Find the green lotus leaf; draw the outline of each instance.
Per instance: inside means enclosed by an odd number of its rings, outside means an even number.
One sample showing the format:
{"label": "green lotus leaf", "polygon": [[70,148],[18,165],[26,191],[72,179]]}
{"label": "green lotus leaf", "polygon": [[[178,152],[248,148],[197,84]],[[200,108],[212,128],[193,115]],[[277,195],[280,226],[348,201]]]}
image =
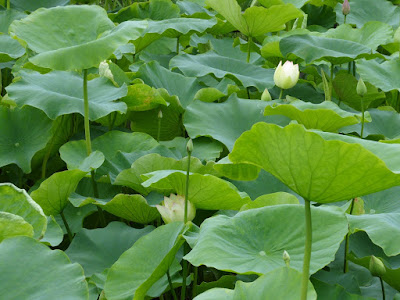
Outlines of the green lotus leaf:
{"label": "green lotus leaf", "polygon": [[179,99],[180,104],[185,108],[192,102],[197,91],[201,89],[201,87],[196,78],[184,76],[178,73],[169,70],[161,66],[155,61],[148,63],[143,65],[139,68],[138,75],[147,84],[156,88],[162,88],[167,90],[170,95],[176,95]]}
{"label": "green lotus leaf", "polygon": [[[189,186],[188,195],[189,200],[199,209],[212,210],[219,210],[223,209],[228,210],[239,210],[242,206],[250,201],[250,198],[244,193],[240,193],[235,186],[228,182],[212,175],[206,174],[190,173],[189,178],[190,182]],[[142,175],[142,179],[148,179],[141,184],[145,187],[149,187],[162,190],[173,191],[179,195],[185,195],[186,183],[186,172],[175,170],[162,170],[160,171],[156,171]]]}
{"label": "green lotus leaf", "polygon": [[325,37],[348,40],[364,45],[368,47],[372,50],[376,50],[378,46],[386,44],[390,42],[392,38],[393,34],[393,28],[386,23],[375,21],[371,21],[364,24],[362,28],[354,28],[349,24],[343,24],[333,29],[328,30],[324,35]]}
{"label": "green lotus leaf", "polygon": [[254,209],[267,206],[286,204],[299,204],[299,201],[296,196],[293,195],[285,192],[278,192],[274,193],[263,195],[257,198],[253,201],[246,204],[241,207],[240,211],[246,211],[244,210]]}
{"label": "green lotus leaf", "polygon": [[0,183],[0,211],[18,216],[31,225],[33,229],[33,237],[39,239],[43,236],[46,230],[47,221],[42,209],[28,194],[25,190],[17,188],[17,187],[10,183]]}
{"label": "green lotus leaf", "polygon": [[110,269],[108,273],[104,289],[105,295],[108,299],[144,299],[147,292],[155,282],[164,276],[174,259],[177,252],[182,245],[184,241],[181,235],[184,229],[183,223],[179,222],[175,222],[157,228],[150,233],[140,238],[130,249],[123,253],[120,257]]}
{"label": "green lotus leaf", "polygon": [[138,239],[152,231],[153,227],[149,226],[141,229],[132,228],[123,223],[117,222],[111,222],[105,228],[91,229],[93,230],[83,229],[77,233],[72,242],[65,253],[66,253],[72,262],[77,262],[84,268],[85,274],[88,277],[95,273],[100,273],[109,268],[117,261],[121,254],[130,248]]}
{"label": "green lotus leaf", "polygon": [[0,34],[0,63],[11,61],[25,54],[25,50],[18,41],[5,34]]}
{"label": "green lotus leaf", "polygon": [[249,87],[253,86],[262,91],[266,88],[272,88],[274,85],[273,77],[274,69],[265,69],[259,66],[251,64],[248,64],[240,60],[222,56],[212,52],[206,52],[208,53],[196,55],[182,54],[171,59],[170,64],[172,68],[177,67],[187,76],[199,77],[212,74],[218,78],[231,77],[235,78],[245,87]]}
{"label": "green lotus leaf", "polygon": [[40,205],[46,215],[56,215],[63,211],[63,210],[68,203],[68,196],[73,192],[74,192],[80,180],[88,173],[80,170],[68,170],[56,173],[55,173],[48,178],[40,184],[39,188],[31,193],[31,196],[34,201]]}
{"label": "green lotus leaf", "polygon": [[[374,214],[395,213],[400,213],[400,204],[397,200],[398,198],[398,194],[400,191],[400,187],[398,186],[383,191],[367,195],[362,197],[364,204],[364,209],[366,214]],[[400,269],[400,264],[399,267]]]}
{"label": "green lotus leaf", "polygon": [[[349,293],[344,287],[338,284],[332,284],[332,285],[321,281],[314,278],[312,278],[312,283],[317,293],[318,297],[329,300],[329,299],[334,300],[338,299],[345,300],[372,300],[376,298],[367,297],[365,297],[353,293]],[[357,285],[359,284],[357,283],[353,283]]]}
{"label": "green lotus leaf", "polygon": [[[390,25],[394,28],[397,28],[400,22],[400,8],[389,1],[383,0],[370,1],[368,0],[359,0],[351,3],[351,10],[350,14],[346,17],[346,23],[351,24],[355,24],[359,29],[366,23],[370,21],[379,21]],[[336,20],[338,24],[343,24],[344,18],[342,11],[342,3],[337,3],[335,8],[336,16]]]}
{"label": "green lotus leaf", "polygon": [[[42,74],[35,72],[30,72],[20,71],[21,79],[6,87],[10,97],[20,106],[28,105],[43,110],[52,120],[61,115],[73,113],[79,113],[84,116],[84,102],[82,89],[83,83],[83,78],[75,73],[60,71],[54,71],[46,74]],[[113,101],[126,95],[127,89],[125,85],[117,89],[107,78],[101,77],[92,80],[88,81],[89,115],[89,119],[93,121],[105,116],[111,112],[118,111],[122,113],[126,113],[126,104],[122,102],[115,102]]]}
{"label": "green lotus leaf", "polygon": [[42,0],[38,1],[22,0],[10,0],[11,7],[24,11],[34,11],[38,9],[43,7],[45,8],[49,8],[57,6],[63,6],[69,4],[70,0]]}
{"label": "green lotus leaf", "polygon": [[[79,232],[83,227],[83,223],[85,218],[98,211],[95,205],[87,205],[79,208],[75,207],[69,202],[64,209],[63,213],[67,221],[71,231],[73,234]],[[67,234],[67,229],[66,231],[65,225],[60,214],[54,217],[58,224],[62,229],[64,234]]]}
{"label": "green lotus leaf", "polygon": [[248,164],[235,164],[230,161],[228,157],[225,157],[217,162],[214,166],[214,170],[215,168],[219,174],[230,179],[236,180],[247,181],[258,179],[257,178],[260,172],[260,168],[256,166]]}
{"label": "green lotus leaf", "polygon": [[201,136],[209,136],[221,142],[231,151],[237,138],[245,131],[250,129],[253,124],[261,121],[276,122],[281,125],[286,125],[290,122],[284,117],[264,117],[263,112],[268,103],[264,101],[251,100],[245,99],[239,99],[236,95],[232,95],[228,100],[222,103],[205,103],[201,101],[196,101],[187,108],[184,117],[184,125],[190,137],[195,138]]}
{"label": "green lotus leaf", "polygon": [[234,0],[207,0],[206,3],[219,13],[237,29],[247,36],[260,36],[270,32],[279,31],[285,28],[285,23],[289,21],[303,16],[303,13],[291,4],[285,5],[275,5],[268,9],[254,6],[249,8],[242,14],[240,5]]}
{"label": "green lotus leaf", "polygon": [[[361,121],[361,113],[352,113],[342,110],[332,101],[325,101],[319,104],[315,104],[308,102],[304,102],[300,100],[295,100],[289,103],[282,102],[278,103],[277,102],[272,105],[266,106],[264,113],[264,115],[283,115],[304,125],[308,129],[317,129],[330,132],[338,132],[339,129],[346,126],[356,124]],[[372,121],[367,112],[365,119],[366,122]]]}
{"label": "green lotus leaf", "polygon": [[268,7],[275,5],[288,4],[293,4],[295,7],[300,8],[307,2],[310,2],[307,0],[259,0],[258,2],[263,5],[263,6]]}
{"label": "green lotus leaf", "polygon": [[13,300],[24,299],[55,299],[66,300],[70,299],[83,300],[88,300],[88,288],[82,268],[79,264],[72,264],[65,253],[59,250],[50,250],[48,247],[33,239],[28,237],[12,237],[4,240],[0,245],[0,267],[2,271],[0,274],[0,291],[1,295],[7,295],[7,299]]}
{"label": "green lotus leaf", "polygon": [[48,119],[44,113],[39,110],[30,107],[10,109],[2,105],[0,108],[0,167],[14,163],[20,167],[24,173],[31,173],[31,161],[36,152],[44,148],[51,137],[51,132],[52,122]]}
{"label": "green lotus leaf", "polygon": [[366,232],[374,244],[378,245],[382,248],[386,255],[390,256],[394,256],[400,254],[400,242],[399,238],[400,226],[400,213],[385,213],[383,214],[368,214],[356,216],[350,215],[348,217],[351,231],[361,230]]}
{"label": "green lotus leaf", "polygon": [[383,90],[385,92],[395,89],[397,90],[400,89],[400,83],[396,80],[400,79],[400,60],[394,59],[380,63],[376,60],[371,60],[367,61],[365,60],[361,60],[357,62],[357,72],[359,73],[363,80],[368,82]]}
{"label": "green lotus leaf", "polygon": [[[62,158],[67,164],[68,170],[78,169],[82,171],[89,172],[98,168],[102,165],[105,159],[104,155],[99,151],[94,151],[88,156],[83,157],[79,155],[84,153],[77,151],[72,151],[68,152],[66,146],[60,153]],[[73,144],[76,145],[78,144]]]}
{"label": "green lotus leaf", "polygon": [[328,38],[320,36],[308,35],[295,35],[283,38],[280,42],[280,48],[284,57],[291,53],[302,59],[304,59],[307,64],[320,60],[324,60],[336,64],[340,64],[352,61],[363,56],[369,55],[371,49],[361,44],[355,42],[342,39]]}
{"label": "green lotus leaf", "polygon": [[[386,158],[372,153],[353,140],[353,144],[341,141],[326,141],[319,134],[305,130],[301,125],[292,124],[282,128],[276,125],[263,123],[256,123],[251,130],[243,134],[237,141],[232,152],[229,156],[230,160],[235,163],[248,163],[258,166],[271,173],[291,189],[307,200],[322,203],[326,203],[345,200],[386,189],[399,184],[399,175],[393,172],[387,162],[393,155],[393,151],[386,154]],[[370,147],[386,151],[389,147],[381,143],[377,143]],[[333,140],[338,134],[328,134]]]}
{"label": "green lotus leaf", "polygon": [[34,231],[32,225],[27,222],[21,217],[17,215],[11,213],[0,211],[0,242],[7,238],[15,236],[26,236],[33,237]]}
{"label": "green lotus leaf", "polygon": [[0,11],[0,32],[3,33],[7,34],[9,30],[8,30],[10,25],[14,20],[18,20],[23,18],[27,16],[27,14],[23,12],[13,9],[6,9],[8,10],[4,10]]}
{"label": "green lotus leaf", "polygon": [[115,50],[120,46],[124,45],[140,36],[147,25],[147,21],[131,21],[122,23],[118,26],[114,26],[113,22],[109,19],[105,10],[98,6],[90,5],[92,6],[83,5],[75,6],[72,5],[64,7],[58,7],[47,9],[42,8],[35,11],[27,17],[19,21],[14,21],[10,27],[10,32],[26,42],[30,48],[38,54],[29,59],[32,63],[41,67],[49,68],[59,70],[80,70],[98,66],[100,62],[110,57]]}
{"label": "green lotus leaf", "polygon": [[[243,211],[231,217],[221,215],[206,219],[200,227],[200,234],[194,248],[184,258],[195,266],[204,265],[221,270],[243,274],[265,274],[286,265],[282,257],[284,249],[290,254],[290,266],[301,273],[303,264],[305,227],[304,220],[304,205],[277,205]],[[312,225],[313,243],[311,255],[310,273],[313,274],[334,260],[337,251],[348,229],[348,224],[344,213],[338,209],[313,208],[311,212],[313,220]]]}
{"label": "green lotus leaf", "polygon": [[53,216],[48,216],[47,219],[47,227],[46,232],[44,236],[41,240],[42,243],[55,247],[59,245],[63,240],[64,236],[64,233],[62,229],[58,224]]}
{"label": "green lotus leaf", "polygon": [[[187,163],[188,158],[186,157],[180,160],[169,157],[164,157],[155,153],[151,154],[145,155],[135,160],[130,169],[127,169],[121,172],[117,177],[114,184],[119,185],[127,186],[145,195],[149,193],[152,189],[142,187],[142,183],[146,180],[141,179],[141,175],[147,173],[160,170],[180,170],[184,171],[187,170]],[[191,163],[190,171],[201,174],[215,174],[212,163],[205,165],[196,157],[191,157],[190,163]]]}
{"label": "green lotus leaf", "polygon": [[125,102],[127,106],[129,111],[144,111],[153,109],[159,106],[159,105],[163,105],[167,106],[168,104],[164,99],[158,92],[157,90],[145,84],[137,84],[128,86],[128,94],[120,100]]}
{"label": "green lotus leaf", "polygon": [[[209,299],[218,300],[228,300],[250,299],[254,300],[275,299],[297,300],[301,292],[301,288],[302,274],[298,271],[292,268],[282,267],[283,268],[276,269],[266,274],[261,276],[251,283],[247,282],[237,281],[234,290],[217,288],[219,289],[212,289],[194,298],[194,300],[205,300]],[[307,300],[317,300],[317,295],[310,281],[308,283],[308,287]]]}

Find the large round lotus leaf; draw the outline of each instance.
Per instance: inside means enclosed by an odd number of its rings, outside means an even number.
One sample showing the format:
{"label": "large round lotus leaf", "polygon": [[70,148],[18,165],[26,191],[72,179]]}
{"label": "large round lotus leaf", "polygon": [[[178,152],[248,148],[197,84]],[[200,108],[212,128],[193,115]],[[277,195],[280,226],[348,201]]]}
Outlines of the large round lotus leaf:
{"label": "large round lotus leaf", "polygon": [[73,192],[74,192],[80,180],[88,173],[80,170],[68,170],[56,173],[55,173],[48,178],[40,184],[39,188],[31,193],[31,197],[41,206],[43,210],[46,215],[56,215],[63,211],[63,210],[68,203],[68,196]]}
{"label": "large round lotus leaf", "polygon": [[[233,217],[229,217],[221,215],[207,219],[201,224],[199,237],[192,251],[184,257],[195,266],[204,265],[221,270],[243,274],[264,274],[285,265],[282,255],[285,249],[290,255],[290,266],[301,272],[303,264],[305,235],[304,206],[298,205],[278,205],[243,211]],[[312,218],[313,238],[310,269],[311,274],[316,272],[334,260],[337,251],[348,229],[347,219],[342,211],[334,209],[312,208],[311,212]]]}
{"label": "large round lotus leaf", "polygon": [[[291,268],[283,267],[261,276],[251,283],[239,281],[237,282],[234,290],[224,289],[219,288],[210,290],[194,298],[194,300],[207,300],[211,299],[216,300],[236,300],[247,299],[256,300],[275,299],[298,300],[301,293],[302,274],[298,271]],[[317,295],[310,281],[309,280],[307,298],[309,300],[317,300]]]}
{"label": "large round lotus leaf", "polygon": [[11,7],[16,8],[23,11],[34,11],[41,7],[47,8],[66,5],[71,1],[69,0],[42,0],[38,1],[24,0],[10,0]]}
{"label": "large round lotus leaf", "polygon": [[30,48],[38,54],[29,60],[34,64],[43,67],[60,70],[80,70],[98,66],[100,62],[108,58],[118,47],[127,43],[131,40],[138,38],[148,22],[144,21],[137,21],[125,22],[116,27],[108,17],[106,11],[102,8],[98,6],[88,6],[84,5],[76,6],[57,7],[48,9],[40,8],[27,17],[19,21],[14,21],[10,27],[10,32],[26,42]]}
{"label": "large round lotus leaf", "polygon": [[19,216],[28,223],[32,225],[34,232],[33,237],[38,239],[42,237],[46,230],[47,225],[47,221],[42,209],[28,194],[25,190],[17,188],[17,187],[10,183],[0,183],[0,211],[10,213]]}
{"label": "large round lotus leaf", "polygon": [[83,152],[73,151],[64,151],[60,152],[62,160],[66,162],[69,170],[78,169],[87,172],[99,168],[103,163],[105,159],[104,155],[99,151],[97,150],[92,152],[89,156],[82,156]]}
{"label": "large round lotus leaf", "polygon": [[34,232],[32,225],[27,222],[21,217],[17,215],[5,212],[0,211],[0,242],[9,237],[18,236],[27,236],[32,237]]}
{"label": "large round lotus leaf", "polygon": [[[383,0],[376,0],[372,1],[368,0],[359,0],[355,1],[350,1],[351,10],[350,14],[346,18],[346,23],[351,24],[355,24],[359,29],[366,23],[370,21],[378,21],[386,23],[396,28],[399,26],[400,20],[400,8],[392,3],[391,1]],[[336,20],[338,24],[343,24],[344,18],[342,11],[342,5],[339,1],[335,8],[336,16]]]}
{"label": "large round lotus leaf", "polygon": [[[229,182],[209,174],[204,175],[196,173],[191,173],[189,176],[189,183],[188,198],[198,209],[213,210],[219,210],[223,209],[228,210],[239,210],[242,206],[250,201],[250,199],[247,194],[239,192],[234,185]],[[141,184],[145,187],[149,187],[162,190],[173,191],[179,195],[185,195],[186,185],[186,172],[182,171],[168,170],[164,170],[160,171],[156,171],[142,175],[142,179],[148,179]]]}
{"label": "large round lotus leaf", "polygon": [[2,271],[0,273],[0,295],[6,295],[6,300],[16,300],[53,299],[68,300],[72,299],[81,300],[88,300],[88,289],[82,267],[77,264],[71,264],[65,253],[59,250],[51,250],[46,246],[28,237],[12,237],[4,240],[0,245],[0,267]]}
{"label": "large round lotus leaf", "polygon": [[[289,103],[283,102],[268,106],[265,107],[264,115],[283,115],[304,125],[308,129],[317,129],[330,132],[337,132],[342,127],[359,123],[361,119],[361,113],[352,113],[342,110],[332,101],[325,101],[319,104],[315,104],[308,102],[304,102],[300,100],[296,100]],[[365,121],[370,121],[367,117]]]}
{"label": "large round lotus leaf", "polygon": [[125,102],[127,106],[129,111],[144,111],[153,109],[157,107],[161,104],[167,106],[167,102],[164,99],[158,92],[157,90],[145,84],[137,84],[128,86],[128,94],[120,100]]}
{"label": "large round lotus leaf", "polygon": [[[387,162],[358,144],[352,144],[341,141],[326,141],[319,134],[308,131],[301,125],[291,124],[283,128],[272,124],[258,123],[249,131],[244,133],[236,142],[233,150],[229,157],[233,163],[249,163],[260,167],[272,174],[303,198],[320,203],[326,203],[345,200],[386,189],[399,184],[399,175],[394,173],[386,166]],[[385,150],[387,145],[377,143],[374,148]],[[339,134],[329,134],[335,138]]]}
{"label": "large round lotus leaf", "polygon": [[0,63],[10,61],[22,56],[25,52],[25,50],[18,41],[5,34],[0,34]]}
{"label": "large round lotus leaf", "polygon": [[317,60],[325,60],[334,64],[340,64],[352,61],[364,54],[370,54],[371,49],[361,44],[347,40],[308,35],[296,35],[292,36],[286,37],[280,41],[280,48],[284,56],[292,53],[305,60],[306,63],[310,63]]}
{"label": "large round lotus leaf", "polygon": [[85,274],[88,277],[95,273],[102,273],[106,268],[110,268],[118,259],[122,253],[129,249],[139,238],[149,233],[154,229],[151,226],[140,229],[132,228],[123,223],[117,222],[112,222],[104,228],[92,229],[93,230],[83,229],[77,233],[72,242],[66,251],[66,253],[72,262],[77,262],[84,268]]}
{"label": "large round lotus leaf", "polygon": [[181,235],[184,229],[183,223],[179,222],[175,222],[164,226],[159,227],[150,233],[139,239],[130,249],[123,253],[113,266],[109,269],[104,289],[107,299],[133,299],[137,300],[144,299],[146,293],[157,280],[164,276],[174,259],[177,252],[182,245],[184,241]]}
{"label": "large round lotus leaf", "polygon": [[[239,99],[236,95],[232,95],[228,100],[223,103],[207,103],[200,101],[195,101],[192,105],[188,106],[184,116],[184,125],[190,137],[195,138],[201,136],[209,136],[223,143],[231,151],[236,140],[245,131],[250,129],[252,125],[261,121],[268,122],[278,121],[280,125],[285,125],[289,123],[289,119],[282,117],[264,117],[263,112],[268,103],[264,101],[251,100],[245,99]],[[235,118],[231,118],[234,114]]]}
{"label": "large round lotus leaf", "polygon": [[48,119],[44,113],[36,109],[28,107],[20,109],[9,109],[3,105],[0,109],[0,167],[10,164],[15,163],[26,173],[31,173],[31,161],[35,153],[44,148],[51,137],[51,132],[52,122]]}
{"label": "large round lotus leaf", "polygon": [[227,178],[235,180],[247,181],[256,180],[260,172],[260,168],[256,166],[248,164],[233,164],[227,156],[220,160],[214,165],[214,169],[217,170],[218,174]]}
{"label": "large round lotus leaf", "polygon": [[267,206],[286,204],[299,204],[299,201],[296,196],[293,195],[285,192],[277,192],[275,193],[274,193],[263,195],[250,202],[246,204],[241,207],[240,211],[246,211],[244,210],[254,209]]}
{"label": "large round lotus leaf", "polygon": [[[152,189],[145,188],[141,185],[144,181],[141,177],[142,174],[160,170],[180,170],[184,171],[187,170],[187,157],[180,160],[168,157],[165,157],[155,153],[151,154],[145,155],[135,160],[130,169],[127,169],[121,172],[117,177],[114,184],[119,185],[127,186],[143,194],[148,194]],[[212,163],[205,165],[196,157],[192,157],[190,161],[191,166],[190,170],[194,173],[205,174],[215,174]]]}
{"label": "large round lotus leaf", "polygon": [[[35,72],[28,72],[22,71],[19,73],[22,78],[6,88],[10,98],[14,100],[19,106],[27,105],[42,109],[52,120],[61,115],[75,113],[79,113],[84,116],[83,81],[83,77],[75,73],[60,71],[54,71],[46,74],[42,74]],[[115,87],[106,77],[100,77],[92,80],[88,81],[89,119],[93,121],[105,116],[112,112],[117,111],[122,113],[126,113],[126,104],[122,102],[113,102],[127,94],[127,87],[124,85],[119,88]]]}
{"label": "large round lotus leaf", "polygon": [[268,9],[254,6],[249,8],[242,14],[240,7],[236,0],[207,0],[206,3],[219,13],[237,29],[247,36],[260,36],[270,32],[279,31],[285,28],[285,23],[291,20],[302,17],[303,13],[291,4],[285,5],[275,5]]}
{"label": "large round lotus leaf", "polygon": [[222,56],[212,52],[206,52],[208,53],[196,55],[182,54],[171,59],[170,64],[171,68],[176,67],[180,69],[186,76],[199,77],[211,74],[215,75],[217,78],[232,77],[237,79],[244,87],[249,87],[253,86],[258,88],[258,90],[262,91],[266,88],[272,88],[274,85],[273,77],[274,69],[266,69],[256,65],[246,63],[240,60]]}
{"label": "large round lotus leaf", "polygon": [[8,10],[4,10],[0,11],[0,32],[3,33],[7,34],[10,24],[15,20],[21,19],[27,16],[25,13],[17,10],[11,9],[6,9]]}
{"label": "large round lotus leaf", "polygon": [[396,59],[393,59],[380,63],[376,60],[360,60],[357,64],[357,72],[359,73],[363,80],[368,82],[383,90],[385,92],[395,89],[400,89],[400,60]]}
{"label": "large round lotus leaf", "polygon": [[390,256],[394,256],[400,254],[400,213],[386,213],[382,214],[368,214],[356,216],[350,215],[348,217],[351,231],[362,230],[366,232],[374,244],[378,245],[382,248],[386,255]]}

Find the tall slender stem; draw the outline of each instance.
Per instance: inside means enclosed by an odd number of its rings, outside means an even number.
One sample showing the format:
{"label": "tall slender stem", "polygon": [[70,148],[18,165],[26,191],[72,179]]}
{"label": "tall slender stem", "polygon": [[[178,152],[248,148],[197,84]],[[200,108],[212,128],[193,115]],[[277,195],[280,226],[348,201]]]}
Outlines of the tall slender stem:
{"label": "tall slender stem", "polygon": [[177,298],[176,292],[175,294],[175,289],[173,287],[172,281],[170,275],[169,268],[167,271],[167,277],[169,285],[171,292],[172,296],[173,294],[173,299],[175,300],[179,300]]}
{"label": "tall slender stem", "polygon": [[381,286],[382,294],[382,299],[385,300],[386,296],[385,298],[385,290],[382,278],[380,277],[379,276]]}
{"label": "tall slender stem", "polygon": [[352,69],[354,78],[356,74],[356,65],[355,61],[352,62],[352,66],[353,68]]}
{"label": "tall slender stem", "polygon": [[330,89],[329,94],[330,92],[330,97],[328,98],[332,99],[333,87],[333,81],[334,69],[334,65],[332,62],[331,66],[330,75]]}
{"label": "tall slender stem", "polygon": [[361,127],[360,137],[363,138],[364,124],[365,120],[364,119],[365,113],[364,102],[364,98],[365,97],[361,96],[361,108],[362,112]]}
{"label": "tall slender stem", "polygon": [[282,99],[283,93],[283,89],[281,88],[280,92],[279,99]]}
{"label": "tall slender stem", "polygon": [[191,152],[188,151],[188,161],[187,165],[186,180],[185,198],[184,216],[184,222],[186,225],[187,221],[188,205],[188,201],[189,183],[189,178],[190,168],[191,156]]}
{"label": "tall slender stem", "polygon": [[312,231],[311,208],[311,203],[306,198],[305,200],[305,218],[306,228],[305,245],[303,265],[302,281],[301,300],[306,300],[307,298],[308,285],[309,275],[309,270],[311,257],[312,241]]}
{"label": "tall slender stem", "polygon": [[250,35],[248,38],[248,42],[247,57],[247,63],[249,63],[250,62],[251,48],[252,37]]}
{"label": "tall slender stem", "polygon": [[65,227],[66,228],[70,243],[71,241],[72,243],[73,236],[67,221],[63,212],[62,210],[60,213],[60,214]]}
{"label": "tall slender stem", "polygon": [[192,295],[192,299],[194,299],[197,293],[196,289],[197,289],[198,273],[198,267],[194,266],[194,275],[193,282]]}
{"label": "tall slender stem", "polygon": [[87,87],[87,69],[83,70],[83,86],[84,106],[84,121],[85,135],[86,145],[87,155],[89,156],[92,152],[91,144],[90,131],[89,110],[88,92]]}
{"label": "tall slender stem", "polygon": [[7,0],[7,10],[11,9],[10,8],[10,0]]}
{"label": "tall slender stem", "polygon": [[[187,261],[183,259],[183,267],[182,265],[183,270],[181,296],[181,300],[185,300],[186,298],[186,278],[187,280],[189,266]],[[188,252],[188,246],[186,242],[184,245],[184,254],[185,256]]]}
{"label": "tall slender stem", "polygon": [[[346,273],[348,272],[348,261],[349,243],[349,238],[350,234],[349,231],[346,235],[345,241],[345,245],[344,262],[344,267],[343,272]],[[355,199],[352,199],[351,205],[350,208],[350,215],[352,214],[354,206]]]}

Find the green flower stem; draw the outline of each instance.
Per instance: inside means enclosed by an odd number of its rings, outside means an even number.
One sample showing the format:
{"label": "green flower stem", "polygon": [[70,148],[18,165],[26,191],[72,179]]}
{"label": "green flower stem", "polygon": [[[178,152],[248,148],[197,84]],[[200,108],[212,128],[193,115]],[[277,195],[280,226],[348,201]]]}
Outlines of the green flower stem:
{"label": "green flower stem", "polygon": [[365,114],[364,102],[364,98],[365,97],[361,96],[361,108],[362,112],[361,127],[360,137],[363,138],[364,125],[365,119],[364,120]]}
{"label": "green flower stem", "polygon": [[386,296],[385,298],[385,290],[382,278],[380,277],[379,276],[381,286],[382,294],[382,299],[385,300]]}
{"label": "green flower stem", "polygon": [[356,64],[354,60],[352,63],[352,66],[353,68],[352,69],[354,78],[356,75]]}
{"label": "green flower stem", "polygon": [[334,69],[334,65],[332,62],[331,66],[330,75],[330,89],[329,94],[330,92],[330,97],[328,98],[332,99],[333,89],[333,81]]}
{"label": "green flower stem", "polygon": [[342,24],[346,24],[346,21],[347,15],[344,15],[344,23]]}
{"label": "green flower stem", "polygon": [[[183,259],[183,264],[182,269],[183,267],[182,280],[181,298],[181,300],[185,300],[186,298],[186,280],[188,275],[189,265],[187,261]],[[185,243],[184,246],[184,255],[186,255],[189,251],[187,243]]]}
{"label": "green flower stem", "polygon": [[170,289],[172,295],[174,300],[178,300],[177,297],[177,296],[173,287],[172,281],[170,275],[169,268],[167,271],[167,276]]}
{"label": "green flower stem", "polygon": [[60,213],[60,214],[65,227],[66,228],[70,243],[71,241],[72,243],[73,236],[67,221],[63,212],[62,210]]}
{"label": "green flower stem", "polygon": [[348,74],[351,74],[351,68],[352,62],[348,62]]}
{"label": "green flower stem", "polygon": [[191,156],[191,152],[188,151],[188,161],[187,165],[186,180],[185,197],[184,217],[184,222],[186,225],[187,221],[188,203],[188,199],[189,185],[189,178],[190,168]]}
{"label": "green flower stem", "polygon": [[194,275],[193,282],[192,295],[192,299],[195,298],[195,297],[197,293],[196,293],[198,277],[198,267],[194,266]]}
{"label": "green flower stem", "polygon": [[10,0],[7,0],[7,10],[11,9],[10,8]]}
{"label": "green flower stem", "polygon": [[282,99],[283,93],[283,89],[281,88],[280,92],[279,99]]}
{"label": "green flower stem", "polygon": [[[345,241],[345,245],[344,262],[344,267],[343,272],[346,273],[348,272],[348,261],[349,243],[349,239],[350,233],[347,233],[346,236]],[[353,198],[351,203],[350,210],[350,215],[352,214],[354,206],[354,200]]]}
{"label": "green flower stem", "polygon": [[250,49],[251,47],[252,38],[250,35],[248,38],[248,42],[247,57],[247,63],[251,62],[250,61],[250,57],[251,53]]}
{"label": "green flower stem", "polygon": [[308,285],[309,275],[309,270],[311,257],[312,241],[312,231],[311,208],[311,203],[306,198],[305,200],[305,218],[306,228],[305,245],[303,265],[302,281],[301,300],[306,300],[307,298]]}

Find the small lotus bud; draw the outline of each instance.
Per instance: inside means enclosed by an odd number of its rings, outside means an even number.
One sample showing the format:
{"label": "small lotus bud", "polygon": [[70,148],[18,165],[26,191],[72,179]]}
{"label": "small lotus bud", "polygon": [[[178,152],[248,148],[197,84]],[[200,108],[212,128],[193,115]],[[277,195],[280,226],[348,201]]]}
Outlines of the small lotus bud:
{"label": "small lotus bud", "polygon": [[357,84],[356,90],[358,95],[360,96],[364,96],[367,92],[367,88],[364,82],[361,77],[360,78]]}
{"label": "small lotus bud", "polygon": [[345,14],[345,16],[349,14],[350,12],[350,5],[348,0],[344,0],[343,4],[342,5],[342,12],[344,16]]}
{"label": "small lotus bud", "polygon": [[188,139],[190,140],[187,142],[186,148],[188,153],[192,153],[193,151],[193,143],[192,139]]}
{"label": "small lotus bud", "polygon": [[283,259],[287,267],[289,267],[290,261],[290,257],[287,251],[285,250],[284,249],[283,255]]}
{"label": "small lotus bud", "polygon": [[[177,221],[184,222],[185,199],[183,196],[179,195],[171,194],[170,197],[164,197],[163,205],[155,205],[165,223],[166,224]],[[196,209],[194,205],[188,200],[187,220],[191,222],[194,218],[196,213]]]}
{"label": "small lotus bud", "polygon": [[264,101],[271,101],[272,99],[270,94],[267,88],[266,88],[262,94],[261,96],[261,100]]}
{"label": "small lotus bud", "polygon": [[370,271],[373,276],[382,277],[386,272],[385,266],[381,260],[373,255],[372,254],[369,265],[369,269]]}
{"label": "small lotus bud", "polygon": [[294,64],[290,61],[286,61],[282,66],[282,62],[281,60],[277,67],[274,74],[274,79],[275,85],[282,89],[289,89],[295,86],[299,78],[299,68],[298,64]]}
{"label": "small lotus bud", "polygon": [[162,111],[161,109],[158,113],[158,118],[161,119],[162,119],[163,115]]}
{"label": "small lotus bud", "polygon": [[99,66],[99,75],[107,78],[114,82],[114,77],[109,67],[109,63],[108,65],[107,61],[102,61]]}

